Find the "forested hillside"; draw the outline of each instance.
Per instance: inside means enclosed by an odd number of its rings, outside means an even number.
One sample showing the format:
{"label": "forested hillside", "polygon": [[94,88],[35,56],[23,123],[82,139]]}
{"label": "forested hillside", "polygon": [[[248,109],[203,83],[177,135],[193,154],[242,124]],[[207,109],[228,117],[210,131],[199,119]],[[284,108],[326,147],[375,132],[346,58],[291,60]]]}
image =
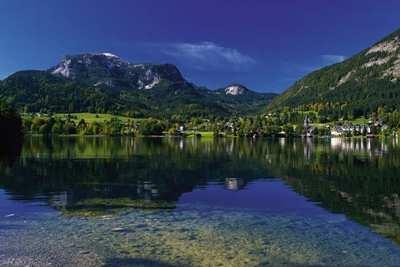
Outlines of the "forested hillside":
{"label": "forested hillside", "polygon": [[321,69],[310,74],[297,82],[269,105],[269,110],[280,110],[286,106],[292,109],[313,110],[335,117],[339,117],[344,115],[348,115],[356,117],[372,113],[380,107],[385,108],[388,112],[400,107],[400,30],[398,30],[371,47],[352,57],[340,63]]}
{"label": "forested hillside", "polygon": [[0,99],[14,105],[19,110],[23,112],[63,113],[70,112],[84,112],[121,114],[136,117],[169,117],[173,116],[183,119],[194,117],[228,117],[236,115],[249,115],[263,112],[268,104],[275,94],[264,94],[251,91],[247,89],[244,94],[231,94],[227,92],[216,91],[198,87],[184,79],[177,68],[170,64],[131,64],[111,54],[81,54],[83,55],[68,56],[57,65],[46,71],[21,71],[10,76],[0,83]]}

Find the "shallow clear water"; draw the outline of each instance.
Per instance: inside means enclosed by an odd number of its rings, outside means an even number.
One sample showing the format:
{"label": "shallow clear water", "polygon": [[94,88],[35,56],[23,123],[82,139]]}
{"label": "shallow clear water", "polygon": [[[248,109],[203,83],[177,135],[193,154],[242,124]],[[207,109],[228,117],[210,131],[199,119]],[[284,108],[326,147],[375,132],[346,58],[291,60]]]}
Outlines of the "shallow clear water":
{"label": "shallow clear water", "polygon": [[0,266],[83,266],[287,266],[400,266],[400,201],[399,197],[400,181],[400,148],[395,140],[380,141],[374,140],[279,140],[266,139],[255,141],[231,139],[216,140],[186,139],[70,138],[45,139],[34,137],[25,139],[20,155],[10,155],[0,166]]}

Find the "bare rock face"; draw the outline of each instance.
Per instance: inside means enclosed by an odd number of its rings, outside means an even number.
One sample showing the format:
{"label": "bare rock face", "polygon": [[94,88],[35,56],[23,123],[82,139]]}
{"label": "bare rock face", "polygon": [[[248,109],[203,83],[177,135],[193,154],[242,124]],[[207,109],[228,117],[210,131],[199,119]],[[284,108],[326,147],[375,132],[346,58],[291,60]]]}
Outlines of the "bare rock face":
{"label": "bare rock face", "polygon": [[370,68],[375,66],[379,66],[383,65],[384,67],[380,73],[382,78],[389,78],[394,81],[400,78],[400,36],[395,36],[383,41],[375,45],[367,51],[366,55],[372,56],[366,64],[362,65],[366,68]]}
{"label": "bare rock face", "polygon": [[244,93],[248,92],[248,89],[245,87],[241,85],[235,84],[236,85],[231,85],[226,87],[225,90],[225,94],[227,95],[231,95],[235,96],[244,94]]}
{"label": "bare rock face", "polygon": [[392,53],[396,52],[400,46],[400,38],[399,36],[395,36],[394,38],[387,40],[381,42],[375,45],[367,51],[366,55],[370,54],[379,53],[379,52]]}
{"label": "bare rock face", "polygon": [[90,85],[97,86],[120,87],[134,89],[151,89],[155,87],[163,81],[173,84],[177,84],[186,82],[179,71],[176,66],[169,64],[132,64],[111,53],[105,53],[93,54],[88,53],[76,55],[68,55],[56,66],[49,69],[50,73],[57,76],[61,76],[67,79],[86,83]]}
{"label": "bare rock face", "polygon": [[393,38],[389,38],[382,41],[369,48],[366,52],[362,54],[363,64],[357,66],[352,69],[337,82],[335,88],[341,86],[342,84],[356,80],[355,76],[360,76],[360,72],[364,72],[366,70],[374,72],[378,74],[381,79],[389,79],[394,82],[400,78],[400,36],[394,36]]}

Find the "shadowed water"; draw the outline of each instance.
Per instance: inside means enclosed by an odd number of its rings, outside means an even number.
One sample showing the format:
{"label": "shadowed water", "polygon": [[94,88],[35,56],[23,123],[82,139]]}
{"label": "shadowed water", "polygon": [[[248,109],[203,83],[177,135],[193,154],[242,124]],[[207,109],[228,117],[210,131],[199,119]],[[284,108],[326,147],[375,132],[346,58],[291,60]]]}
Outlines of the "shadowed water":
{"label": "shadowed water", "polygon": [[400,266],[400,260],[400,180],[400,148],[396,140],[383,141],[368,139],[347,140],[343,139],[309,140],[262,139],[256,141],[233,139],[214,140],[153,138],[145,139],[117,138],[67,138],[45,139],[38,137],[27,137],[24,141],[21,153],[14,153],[12,159],[4,160],[0,168],[0,266],[44,266],[48,265],[67,266],[85,265],[92,266],[285,266]]}

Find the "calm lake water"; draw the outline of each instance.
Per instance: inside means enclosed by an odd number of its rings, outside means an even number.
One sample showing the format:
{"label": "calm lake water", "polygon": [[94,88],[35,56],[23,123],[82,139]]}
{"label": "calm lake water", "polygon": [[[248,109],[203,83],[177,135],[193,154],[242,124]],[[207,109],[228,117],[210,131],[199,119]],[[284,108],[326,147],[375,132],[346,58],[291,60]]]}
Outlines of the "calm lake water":
{"label": "calm lake water", "polygon": [[45,139],[38,137],[26,137],[20,153],[1,157],[0,170],[0,266],[269,266],[400,266],[400,146],[396,140],[383,141],[367,139],[350,140],[342,139],[310,140],[261,139],[256,141],[233,139],[220,140],[164,138],[67,138]]}

